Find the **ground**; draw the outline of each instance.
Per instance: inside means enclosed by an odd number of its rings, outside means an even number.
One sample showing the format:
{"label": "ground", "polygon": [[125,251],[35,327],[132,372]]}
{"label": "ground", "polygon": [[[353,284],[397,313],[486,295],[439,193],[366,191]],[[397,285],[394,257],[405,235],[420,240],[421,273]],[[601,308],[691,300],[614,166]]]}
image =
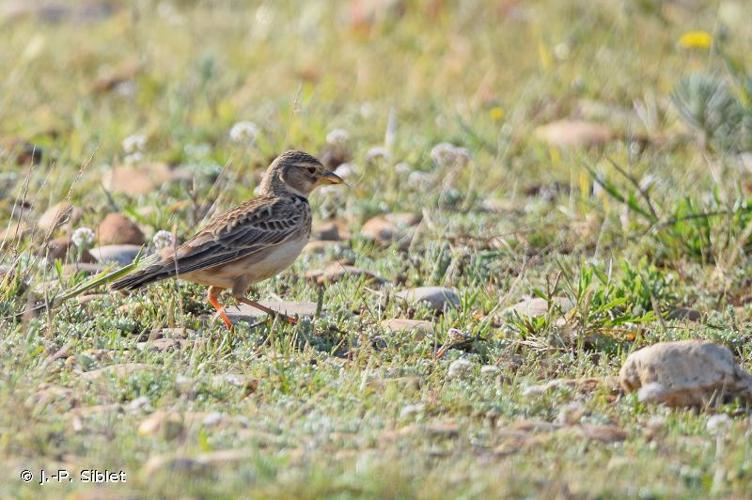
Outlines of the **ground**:
{"label": "ground", "polygon": [[[739,401],[712,408],[674,409],[642,402],[610,382],[630,352],[663,340],[708,339],[729,347],[742,367],[752,371],[749,259],[752,128],[752,68],[743,67],[752,41],[752,7],[747,1],[523,1],[355,0],[348,2],[4,2],[3,9],[0,208],[5,224],[0,291],[0,497],[122,496],[251,497],[747,497],[752,486],[749,410]],[[153,235],[164,229],[184,241],[208,215],[252,197],[263,169],[275,155],[288,148],[309,150],[346,174],[349,187],[320,190],[311,196],[316,225],[338,223],[340,240],[310,247],[287,272],[254,287],[254,296],[319,304],[314,318],[293,326],[267,320],[255,326],[243,321],[230,333],[213,317],[201,286],[169,280],[125,297],[97,287],[49,312],[11,319],[27,306],[87,280],[68,265],[84,255],[75,246],[56,263],[45,240],[96,231],[107,213],[121,213],[138,225],[151,249]],[[400,298],[397,293],[424,285],[454,289],[459,300],[439,310]],[[335,282],[315,283],[309,272],[347,263],[383,278],[383,284],[352,272]],[[42,213],[61,201],[81,209],[47,232],[37,225]],[[403,213],[393,239],[363,229],[374,216]],[[79,474],[88,469],[124,471],[126,483],[87,484]],[[428,331],[390,331],[384,321],[396,318],[427,320]],[[543,299],[543,312],[532,318],[508,309],[532,296]],[[39,485],[40,471],[68,470],[73,478]],[[707,422],[719,413],[731,417],[726,431]],[[556,379],[580,380],[544,389],[535,387]]]}

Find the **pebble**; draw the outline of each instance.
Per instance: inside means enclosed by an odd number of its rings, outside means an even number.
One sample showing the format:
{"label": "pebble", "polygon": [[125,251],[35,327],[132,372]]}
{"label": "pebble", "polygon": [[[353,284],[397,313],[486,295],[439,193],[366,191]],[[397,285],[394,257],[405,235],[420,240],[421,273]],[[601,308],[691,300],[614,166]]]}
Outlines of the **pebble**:
{"label": "pebble", "polygon": [[115,263],[122,266],[127,265],[134,261],[136,257],[142,249],[142,247],[138,245],[126,244],[118,244],[114,245],[104,245],[90,249],[89,253],[100,263]]}
{"label": "pebble", "polygon": [[725,347],[711,342],[696,340],[663,342],[639,350],[631,354],[622,366],[619,376],[621,386],[627,392],[637,391],[638,397],[643,402],[664,404],[670,407],[703,407],[722,402],[725,397],[738,397],[747,402],[752,401],[752,375],[746,372],[737,364],[731,351]]}
{"label": "pebble", "polygon": [[436,311],[442,311],[448,307],[459,307],[460,303],[460,298],[454,289],[434,286],[424,286],[410,289],[397,293],[397,297],[411,303],[422,302],[428,305]]}
{"label": "pebble", "polygon": [[472,374],[473,368],[473,363],[466,359],[460,359],[455,360],[451,363],[447,372],[447,379],[461,379],[466,377]]}
{"label": "pebble", "polygon": [[100,245],[114,245],[118,244],[143,245],[145,241],[144,234],[135,222],[120,213],[109,213],[102,221],[99,225],[97,231],[97,237]]}

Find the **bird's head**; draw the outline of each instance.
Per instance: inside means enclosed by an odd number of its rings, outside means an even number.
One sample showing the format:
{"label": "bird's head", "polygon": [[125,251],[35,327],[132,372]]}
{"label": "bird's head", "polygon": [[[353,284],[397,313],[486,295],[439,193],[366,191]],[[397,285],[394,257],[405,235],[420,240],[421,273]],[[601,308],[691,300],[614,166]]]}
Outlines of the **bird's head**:
{"label": "bird's head", "polygon": [[274,160],[265,173],[261,186],[261,192],[267,194],[282,194],[286,192],[300,195],[305,197],[318,186],[330,184],[342,184],[344,180],[322,165],[320,161],[311,155],[301,151],[288,151],[283,153]]}

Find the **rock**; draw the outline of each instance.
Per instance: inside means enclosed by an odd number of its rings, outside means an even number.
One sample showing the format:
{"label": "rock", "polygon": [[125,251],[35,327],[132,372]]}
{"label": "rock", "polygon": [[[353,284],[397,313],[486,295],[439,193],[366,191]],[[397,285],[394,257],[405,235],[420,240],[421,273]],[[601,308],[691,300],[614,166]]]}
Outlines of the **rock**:
{"label": "rock", "polygon": [[420,222],[421,216],[411,213],[391,213],[388,214],[376,216],[368,220],[361,228],[361,233],[364,238],[371,240],[383,245],[388,245],[395,242],[403,244],[409,243],[411,228]]}
{"label": "rock", "polygon": [[[79,250],[72,242],[68,236],[62,236],[49,241],[45,247],[46,257],[51,261],[58,260],[65,261],[69,259],[75,261],[79,254]],[[82,251],[80,257],[79,262],[84,263],[94,263],[96,260],[89,251]]]}
{"label": "rock", "polygon": [[153,163],[136,166],[130,165],[123,165],[114,167],[103,175],[102,183],[108,191],[123,193],[130,196],[137,196],[147,194],[159,188],[161,185],[170,181],[172,177],[169,167],[163,163]]}
{"label": "rock", "polygon": [[322,240],[312,240],[307,243],[302,252],[305,255],[320,255],[325,254],[330,251],[333,252],[340,252],[344,248],[341,242]]}
{"label": "rock", "polygon": [[119,244],[115,245],[104,245],[90,249],[89,253],[100,263],[115,263],[122,266],[130,264],[142,250],[142,247],[137,245],[123,244]]}
{"label": "rock", "polygon": [[602,442],[603,443],[610,443],[623,441],[628,438],[628,433],[619,427],[612,425],[588,425],[579,425],[577,429],[582,436],[588,439]]}
{"label": "rock", "polygon": [[[504,314],[517,314],[522,317],[535,318],[547,315],[549,308],[549,304],[547,300],[539,297],[525,299],[514,305],[504,310]],[[570,299],[563,297],[551,297],[553,311],[559,311],[562,313],[566,313],[574,307],[574,303]]]}
{"label": "rock", "polygon": [[556,121],[537,128],[535,134],[537,138],[553,146],[578,148],[579,147],[590,147],[602,145],[612,140],[615,135],[613,131],[605,125],[592,122],[565,119],[565,120]]}
{"label": "rock", "polygon": [[330,241],[339,241],[349,239],[350,236],[345,223],[338,221],[332,221],[315,224],[312,230],[311,238],[315,240]]}
{"label": "rock", "polygon": [[561,407],[556,418],[556,423],[562,425],[573,425],[577,424],[585,413],[585,408],[580,403],[572,402]]}
{"label": "rock", "polygon": [[141,396],[134,399],[124,407],[127,412],[133,412],[150,411],[151,407],[151,403],[150,399],[146,396]]}
{"label": "rock", "polygon": [[425,412],[426,405],[422,403],[413,404],[405,405],[400,412],[399,416],[401,419],[410,418],[421,414]]}
{"label": "rock", "polygon": [[17,221],[12,223],[9,225],[4,225],[0,230],[0,245],[5,245],[22,239],[26,236],[31,233],[31,229],[24,221]]}
{"label": "rock", "polygon": [[384,283],[386,280],[369,271],[349,265],[334,262],[322,270],[315,270],[306,272],[305,277],[319,284],[335,283],[347,277],[359,278],[364,277],[369,282]]}
{"label": "rock", "polygon": [[394,319],[384,320],[381,324],[386,330],[392,333],[413,333],[415,340],[420,340],[426,336],[424,335],[433,333],[433,325],[431,322],[423,320],[415,320],[403,318],[396,318]]}
{"label": "rock", "polygon": [[490,377],[494,377],[500,374],[502,370],[498,366],[494,365],[485,365],[481,367],[480,376]]}
{"label": "rock", "polygon": [[667,319],[672,320],[686,321],[693,322],[699,322],[702,318],[702,314],[698,311],[691,309],[682,307],[678,307],[673,309],[669,311],[667,315]]}
{"label": "rock", "polygon": [[[299,302],[279,300],[260,300],[259,303],[277,312],[285,314],[289,316],[307,317],[311,317],[315,314],[317,307],[316,303],[308,302]],[[233,322],[244,321],[253,323],[266,316],[266,313],[260,310],[246,304],[240,304],[237,306],[226,308],[226,314]]]}
{"label": "rock", "polygon": [[120,378],[124,378],[136,373],[141,372],[155,368],[151,365],[140,363],[126,363],[122,364],[117,364],[108,366],[90,371],[84,372],[80,376],[86,380],[92,381],[107,377],[111,375]]}
{"label": "rock", "polygon": [[473,364],[469,360],[461,358],[456,360],[451,363],[447,372],[447,379],[461,379],[466,377],[472,374],[473,368]]}
{"label": "rock", "polygon": [[143,436],[159,436],[166,440],[173,440],[183,435],[185,431],[184,418],[176,412],[160,411],[154,413],[142,421],[138,428],[138,433]]}
{"label": "rock", "polygon": [[615,377],[604,377],[602,378],[590,377],[585,378],[571,379],[553,379],[543,384],[524,387],[522,390],[522,396],[529,396],[543,394],[553,389],[568,388],[577,389],[586,392],[592,392],[596,388],[603,385],[611,389],[616,389],[619,384]]}
{"label": "rock", "polygon": [[638,391],[639,400],[646,402],[661,403],[671,407],[701,407],[721,402],[728,398],[738,397],[748,402],[752,400],[752,376],[740,368],[736,363],[730,350],[722,346],[705,341],[690,340],[684,341],[659,343],[639,350],[631,354],[621,368],[619,377],[622,388],[627,392]]}
{"label": "rock", "polygon": [[243,389],[244,393],[246,396],[256,392],[259,384],[259,380],[252,377],[234,373],[228,373],[226,374],[222,374],[214,375],[211,379],[212,385],[219,387],[230,385]]}
{"label": "rock", "polygon": [[143,245],[145,241],[144,235],[138,226],[133,221],[121,214],[117,213],[109,213],[102,221],[99,225],[97,231],[97,237],[100,245],[126,244],[137,245]]}
{"label": "rock", "polygon": [[214,468],[238,462],[245,462],[257,455],[258,451],[255,449],[229,449],[204,453],[191,457],[180,455],[170,454],[154,456],[147,461],[142,470],[143,477],[148,477],[160,471],[175,472],[206,472]]}
{"label": "rock", "polygon": [[455,290],[450,288],[430,286],[420,287],[410,289],[397,293],[397,297],[411,303],[422,302],[427,304],[436,311],[441,311],[448,307],[459,307],[460,303],[460,299]]}
{"label": "rock", "polygon": [[148,350],[162,352],[181,349],[186,342],[184,339],[174,338],[160,338],[137,343],[137,348],[140,350]]}
{"label": "rock", "polygon": [[56,204],[47,209],[38,220],[37,225],[43,232],[48,234],[53,232],[58,227],[64,225],[72,225],[79,221],[83,214],[83,212],[80,208],[76,207],[68,202],[64,201]]}

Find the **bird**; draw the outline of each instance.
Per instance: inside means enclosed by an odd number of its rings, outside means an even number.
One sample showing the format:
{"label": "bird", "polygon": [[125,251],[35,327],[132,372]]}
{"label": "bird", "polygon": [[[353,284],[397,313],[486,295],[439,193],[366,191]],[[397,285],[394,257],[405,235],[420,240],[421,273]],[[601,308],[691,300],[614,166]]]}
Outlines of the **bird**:
{"label": "bird", "polygon": [[[208,286],[207,299],[228,329],[232,330],[233,324],[219,300],[220,293],[228,289],[235,299],[272,315],[279,313],[246,297],[250,285],[272,277],[290,266],[296,259],[309,239],[311,231],[312,214],[308,199],[311,192],[319,186],[343,184],[343,179],[328,169],[315,157],[302,151],[292,150],[281,154],[270,164],[263,176],[258,196],[216,216],[182,245],[172,249],[166,249],[141,266],[110,284],[111,290],[133,290],[169,278],[176,278]],[[282,315],[292,324],[296,319]]]}

